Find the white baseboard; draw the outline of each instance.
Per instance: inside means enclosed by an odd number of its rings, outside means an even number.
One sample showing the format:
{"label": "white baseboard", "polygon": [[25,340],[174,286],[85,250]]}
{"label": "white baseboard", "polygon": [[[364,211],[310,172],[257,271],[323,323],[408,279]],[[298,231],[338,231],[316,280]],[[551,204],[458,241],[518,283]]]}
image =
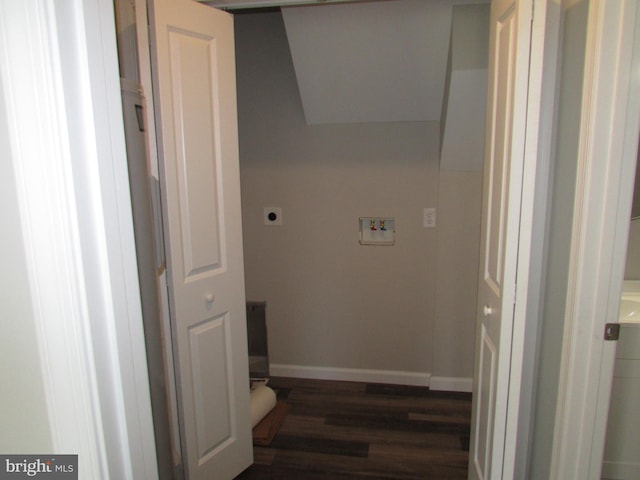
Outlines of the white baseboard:
{"label": "white baseboard", "polygon": [[639,478],[640,470],[640,463],[636,463],[617,461],[603,461],[602,472],[602,480],[611,479],[622,479]]}
{"label": "white baseboard", "polygon": [[431,376],[429,386],[431,390],[443,391],[466,392],[472,392],[472,378],[458,377],[447,377]]}
{"label": "white baseboard", "polygon": [[431,375],[427,373],[381,370],[355,369],[291,365],[283,364],[270,364],[270,375],[275,376],[316,379],[367,382],[419,386],[429,386]]}

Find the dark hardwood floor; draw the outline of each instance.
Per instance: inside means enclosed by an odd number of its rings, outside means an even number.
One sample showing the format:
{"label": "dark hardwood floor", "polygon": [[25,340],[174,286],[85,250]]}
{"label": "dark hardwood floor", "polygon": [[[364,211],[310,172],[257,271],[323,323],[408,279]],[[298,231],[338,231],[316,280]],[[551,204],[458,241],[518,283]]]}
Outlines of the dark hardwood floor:
{"label": "dark hardwood floor", "polygon": [[272,378],[268,384],[290,405],[290,410],[270,447],[254,447],[254,464],[239,476],[236,480],[269,479],[287,480],[346,479],[422,479],[467,479],[471,400],[469,393],[434,392],[427,388],[360,383],[281,378]]}

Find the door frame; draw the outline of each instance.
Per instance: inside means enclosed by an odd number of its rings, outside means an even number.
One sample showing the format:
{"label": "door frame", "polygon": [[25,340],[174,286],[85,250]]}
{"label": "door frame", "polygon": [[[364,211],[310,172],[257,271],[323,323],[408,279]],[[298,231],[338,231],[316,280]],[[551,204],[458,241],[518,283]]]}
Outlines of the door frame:
{"label": "door frame", "polygon": [[[146,127],[146,135],[149,169],[149,174],[160,182],[160,169],[156,131],[156,113],[153,91],[149,21],[148,2],[153,0],[133,0],[136,17],[136,31],[138,66],[143,94],[145,98],[144,121]],[[181,479],[184,475],[184,469],[178,407],[178,395],[171,327],[171,320],[169,303],[167,271],[165,267],[162,273],[158,275],[159,307],[161,314],[161,325],[165,359],[164,363],[170,425],[171,442],[174,472]],[[156,212],[158,216],[155,220],[162,224],[162,212]]]}
{"label": "door frame", "polygon": [[[578,212],[581,221],[574,231],[581,247],[573,262],[572,303],[574,307],[567,326],[562,368],[564,382],[559,401],[554,468],[556,478],[596,478],[593,474],[578,477],[573,473],[599,471],[604,434],[603,428],[595,428],[594,421],[605,422],[608,403],[608,388],[598,388],[610,377],[614,346],[608,345],[606,353],[596,340],[581,346],[580,340],[600,332],[604,319],[595,319],[596,312],[615,313],[621,287],[624,253],[613,254],[614,246],[625,246],[629,220],[624,215],[624,201],[630,202],[630,193],[624,193],[625,175],[634,165],[629,159],[637,146],[638,118],[629,119],[623,110],[639,109],[638,93],[640,89],[638,78],[607,67],[607,60],[601,49],[593,52],[597,60],[593,76],[589,81],[594,99],[594,108],[598,113],[590,116],[594,128],[606,125],[610,138],[622,139],[623,150],[619,160],[603,166],[594,160],[606,151],[606,136],[602,131],[584,158],[581,194],[587,202]],[[116,395],[97,399],[92,392],[83,402],[84,410],[63,413],[55,419],[54,434],[61,434],[76,426],[81,429],[68,435],[102,441],[105,433],[99,425],[87,423],[84,413],[99,408],[121,408],[128,425],[118,423],[115,427],[125,440],[121,452],[100,453],[100,448],[88,450],[88,461],[98,471],[116,464],[139,478],[155,478],[152,471],[153,460],[146,455],[136,456],[138,448],[155,453],[149,400],[142,387],[148,382],[135,270],[135,252],[130,214],[126,212],[129,203],[125,164],[119,154],[124,152],[124,135],[119,113],[118,71],[112,5],[107,0],[88,0],[63,7],[56,4],[53,9],[62,15],[77,14],[83,31],[70,22],[70,30],[90,37],[87,46],[89,65],[84,64],[89,71],[100,76],[84,80],[85,95],[94,108],[91,125],[102,154],[91,163],[100,172],[112,172],[99,178],[104,203],[95,206],[97,217],[103,219],[101,238],[83,246],[86,252],[103,255],[109,249],[108,263],[97,267],[97,272],[108,275],[112,286],[127,286],[126,292],[120,288],[112,291],[83,278],[76,272],[78,282],[88,288],[96,286],[102,301],[92,305],[104,309],[111,304],[118,313],[118,322],[111,316],[106,326],[118,332],[118,341],[102,352],[103,361],[119,367],[118,374],[127,378],[109,379]],[[623,83],[625,75],[634,88],[634,95],[627,93],[628,103],[616,97],[609,121],[599,112],[606,109],[606,102],[597,95],[598,90]],[[598,31],[612,31],[608,21],[618,2],[599,2]],[[58,380],[74,378],[66,373],[49,377],[48,399],[53,402],[66,400],[66,393],[54,388]],[[50,356],[41,337],[39,349],[51,366],[63,366],[64,357]],[[80,337],[68,340],[86,354],[92,353],[92,341]],[[596,224],[585,221],[602,208],[613,216]],[[83,171],[71,181],[79,189],[91,172]],[[627,18],[620,33],[628,38],[635,29]],[[609,178],[605,191],[594,188],[598,179]],[[576,362],[577,358],[588,358],[595,372],[590,376],[586,363]],[[42,277],[54,286],[58,277],[51,273]],[[584,439],[577,447],[578,453],[569,452],[576,438]],[[589,277],[588,272],[608,270],[608,275]],[[99,128],[99,118],[108,119],[109,128]],[[79,225],[89,231],[100,221]],[[603,83],[607,75],[614,77],[615,83]],[[78,214],[67,206],[59,212]],[[591,304],[580,304],[580,300],[594,298]],[[67,261],[76,262],[72,249]],[[637,0],[625,0],[624,5],[637,4]],[[89,386],[80,384],[81,390],[90,393]],[[541,199],[537,194],[527,201],[535,202]],[[600,176],[598,169],[604,169],[607,176]],[[77,302],[78,292],[68,301]],[[555,2],[550,0],[544,3],[552,8]],[[578,411],[570,412],[577,405],[584,407]],[[570,414],[562,421],[561,412]],[[599,209],[597,202],[606,197]],[[609,129],[609,124],[623,128]],[[25,239],[25,246],[35,247]],[[574,472],[564,477],[562,472]],[[40,10],[46,11],[43,1]],[[34,246],[44,248],[41,242]]]}
{"label": "door frame", "polygon": [[547,226],[548,204],[550,197],[556,95],[557,69],[561,39],[562,0],[534,0],[530,48],[524,156],[519,245],[511,349],[511,363],[506,417],[505,444],[502,478],[527,478],[531,448],[531,439],[533,431],[538,345],[543,312],[542,307],[546,253],[544,242],[535,240],[537,234],[541,237]]}
{"label": "door frame", "polygon": [[637,0],[591,1],[589,13],[578,166],[572,238],[567,304],[551,469],[551,478],[600,479],[616,343],[603,341],[605,323],[617,321],[627,247],[640,117],[640,11]]}
{"label": "door frame", "polygon": [[[23,237],[36,332],[53,453],[78,453],[79,469],[90,478],[158,479],[136,261],[118,71],[113,5],[110,0],[55,2],[51,0],[32,0],[21,2],[4,1],[0,7],[8,21],[2,25],[7,47],[0,54],[4,66],[0,91],[7,99],[7,121]],[[29,32],[29,42],[24,42],[24,32]]]}
{"label": "door frame", "polygon": [[512,155],[520,155],[511,161],[518,166],[522,180],[520,197],[512,203],[519,202],[515,228],[518,232],[518,244],[513,253],[515,260],[515,275],[504,288],[503,295],[513,298],[512,326],[501,334],[509,334],[499,354],[507,357],[506,405],[504,429],[500,434],[503,439],[499,448],[503,448],[501,469],[495,468],[492,478],[526,478],[533,418],[532,414],[535,395],[537,340],[541,318],[542,281],[545,251],[541,242],[534,241],[546,224],[548,194],[550,182],[551,148],[552,142],[557,58],[560,40],[560,22],[561,10],[556,0],[534,1],[521,1],[518,7],[524,20],[521,28],[527,28],[529,35],[527,44],[518,48],[518,55],[529,55],[522,63],[521,82],[526,82],[523,89],[526,105],[522,108],[524,127],[522,136],[516,140],[519,150],[513,149]]}
{"label": "door frame", "polygon": [[[520,228],[525,234],[520,237],[521,245],[518,252],[518,277],[514,315],[509,394],[507,410],[506,438],[503,477],[508,478],[526,471],[530,449],[530,438],[532,427],[532,407],[535,397],[537,340],[542,313],[541,308],[545,252],[542,242],[533,242],[533,232],[545,229],[551,164],[550,160],[553,141],[556,71],[560,38],[562,13],[561,0],[547,0],[536,3],[533,18],[529,73],[529,82],[525,150],[524,177]],[[145,91],[152,92],[151,69],[148,53],[148,31],[146,19],[146,0],[135,0],[136,6],[141,82]],[[152,95],[147,95],[147,123],[151,132],[155,132]],[[157,157],[156,144],[152,133],[149,137],[149,151],[157,173]],[[165,323],[169,329],[168,304],[164,298]],[[171,382],[172,394],[175,398],[175,384]],[[179,439],[173,443],[179,445]]]}

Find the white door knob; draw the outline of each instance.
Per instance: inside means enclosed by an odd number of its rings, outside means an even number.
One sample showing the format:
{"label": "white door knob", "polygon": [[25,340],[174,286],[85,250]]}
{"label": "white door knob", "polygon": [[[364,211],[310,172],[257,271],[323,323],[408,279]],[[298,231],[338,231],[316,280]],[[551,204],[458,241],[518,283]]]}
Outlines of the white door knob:
{"label": "white door knob", "polygon": [[214,302],[215,298],[215,297],[212,293],[208,293],[205,297],[206,302],[210,304]]}
{"label": "white door knob", "polygon": [[486,304],[483,308],[483,312],[485,317],[491,315],[493,311],[491,307],[487,305]]}

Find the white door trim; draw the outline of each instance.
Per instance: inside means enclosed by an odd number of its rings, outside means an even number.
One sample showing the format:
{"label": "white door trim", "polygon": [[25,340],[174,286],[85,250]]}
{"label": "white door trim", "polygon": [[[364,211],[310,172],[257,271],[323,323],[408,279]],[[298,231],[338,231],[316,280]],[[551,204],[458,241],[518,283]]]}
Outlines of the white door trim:
{"label": "white door trim", "polygon": [[503,478],[525,478],[531,449],[530,445],[535,397],[537,341],[541,319],[541,300],[543,292],[544,242],[534,238],[538,235],[541,239],[547,220],[547,204],[550,185],[551,152],[553,143],[553,121],[555,109],[555,88],[562,15],[557,0],[535,1],[532,25],[525,141],[523,181],[517,279],[516,283],[509,391],[507,410],[507,438],[505,444]]}
{"label": "white door trim", "polygon": [[5,95],[14,169],[42,369],[54,453],[78,453],[80,474],[84,478],[155,479],[157,472],[135,254],[127,172],[112,2],[105,0],[57,2],[50,0],[1,1],[0,6],[0,55],[3,64],[1,93]]}
{"label": "white door trim", "polygon": [[615,342],[603,342],[604,323],[617,321],[630,215],[631,197],[638,139],[640,104],[639,50],[637,0],[603,1],[591,0],[589,15],[578,166],[567,305],[551,470],[551,479],[600,479],[615,349]]}
{"label": "white door trim", "polygon": [[[146,143],[148,155],[148,162],[149,175],[160,181],[158,153],[156,131],[155,109],[150,52],[148,17],[148,0],[134,0],[135,6],[138,62],[138,66],[145,104],[144,110],[146,130]],[[183,463],[179,431],[180,431],[178,414],[176,382],[173,345],[171,339],[171,326],[166,267],[158,276],[159,307],[161,314],[160,320],[165,358],[164,368],[170,421],[171,443],[174,469],[181,472]],[[156,225],[162,225],[162,214],[158,190],[158,211],[154,211]],[[160,238],[164,233],[160,230],[156,233]],[[162,238],[158,243],[164,245]]]}
{"label": "white door trim", "polygon": [[[518,465],[527,463],[516,456],[519,447],[527,447],[529,419],[529,413],[521,404],[522,395],[533,388],[533,374],[525,369],[526,361],[535,353],[525,349],[530,343],[527,317],[530,303],[537,304],[540,290],[535,288],[535,273],[538,263],[533,225],[540,222],[545,210],[538,207],[537,195],[546,192],[547,176],[538,173],[544,165],[544,157],[539,158],[541,126],[539,122],[549,98],[542,95],[544,73],[547,4],[543,2],[534,9],[534,2],[521,1],[513,4],[492,3],[492,43],[496,31],[495,26],[515,18],[512,28],[507,25],[496,30],[508,33],[518,39],[514,47],[515,59],[513,66],[514,84],[499,87],[503,90],[513,89],[513,111],[507,114],[512,127],[507,130],[511,139],[509,166],[505,168],[509,176],[506,228],[503,274],[500,280],[499,298],[491,293],[499,290],[484,285],[487,271],[481,273],[479,281],[478,323],[476,335],[476,366],[474,382],[474,411],[472,415],[472,436],[470,466],[470,477],[514,478],[514,472],[522,470]],[[486,405],[495,405],[494,419],[486,420],[493,442],[483,447],[480,434],[484,426],[480,417],[483,399]],[[492,305],[488,302],[499,303],[500,321],[492,323],[491,311],[483,313],[483,305]],[[495,392],[495,401],[491,396],[493,392],[487,388],[493,377],[494,350],[498,352]],[[493,128],[490,117],[495,99],[490,92],[488,100],[487,129]],[[487,134],[485,161],[491,162],[493,147]],[[491,452],[491,461],[482,462],[482,457],[475,456],[485,448]],[[484,195],[490,196],[492,188],[485,169]],[[488,248],[487,244],[483,224],[483,249]],[[488,417],[493,413],[485,407],[484,416]],[[483,216],[487,216],[487,205],[483,204]],[[493,56],[490,60],[490,70],[495,60]],[[519,443],[519,433],[526,439]],[[485,270],[484,259],[480,268]],[[520,429],[523,422],[527,429]],[[487,380],[482,380],[487,371]],[[499,345],[492,337],[499,339]]]}

